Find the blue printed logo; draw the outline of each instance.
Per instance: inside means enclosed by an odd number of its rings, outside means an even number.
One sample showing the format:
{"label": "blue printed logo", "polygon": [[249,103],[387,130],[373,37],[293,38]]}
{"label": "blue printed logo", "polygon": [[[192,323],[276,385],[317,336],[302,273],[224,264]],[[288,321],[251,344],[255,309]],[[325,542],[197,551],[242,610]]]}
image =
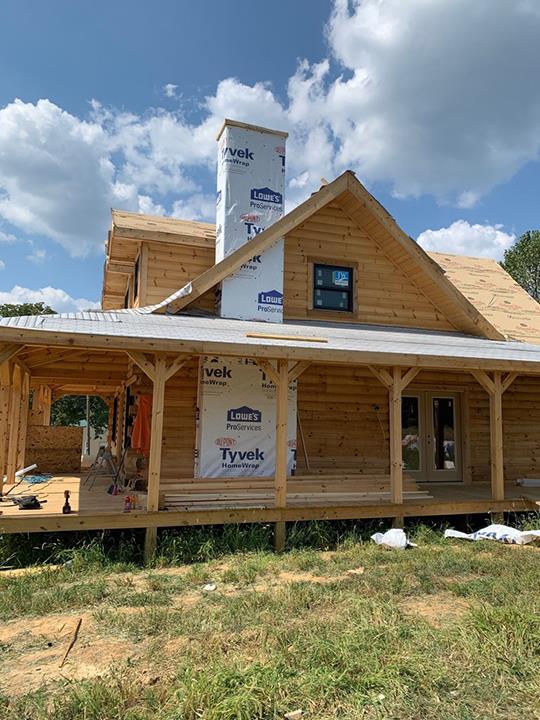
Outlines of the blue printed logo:
{"label": "blue printed logo", "polygon": [[267,187],[261,188],[252,188],[250,192],[251,200],[268,203],[279,204],[280,206],[283,202],[283,197],[281,193],[274,191]]}
{"label": "blue printed logo", "polygon": [[266,305],[283,306],[283,294],[276,290],[272,290],[270,291],[265,291],[258,293],[258,303],[262,305]]}
{"label": "blue printed logo", "polygon": [[261,423],[262,419],[262,415],[261,411],[244,406],[227,410],[227,422],[237,422],[239,421],[244,422]]}

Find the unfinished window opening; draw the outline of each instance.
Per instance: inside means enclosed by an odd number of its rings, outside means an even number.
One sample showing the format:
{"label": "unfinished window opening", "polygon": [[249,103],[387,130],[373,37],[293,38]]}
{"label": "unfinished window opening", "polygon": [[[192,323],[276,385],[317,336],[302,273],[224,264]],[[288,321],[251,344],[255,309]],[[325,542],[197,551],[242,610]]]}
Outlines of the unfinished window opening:
{"label": "unfinished window opening", "polygon": [[330,265],[318,263],[314,263],[313,270],[313,308],[319,310],[326,310],[342,312],[353,312],[353,268],[341,265]]}
{"label": "unfinished window opening", "polygon": [[140,266],[140,252],[135,262],[134,270],[133,283],[133,299],[134,303],[138,298],[139,294]]}
{"label": "unfinished window opening", "polygon": [[126,292],[124,298],[124,305],[123,305],[125,309],[129,308],[130,304],[130,288],[129,281],[127,287]]}

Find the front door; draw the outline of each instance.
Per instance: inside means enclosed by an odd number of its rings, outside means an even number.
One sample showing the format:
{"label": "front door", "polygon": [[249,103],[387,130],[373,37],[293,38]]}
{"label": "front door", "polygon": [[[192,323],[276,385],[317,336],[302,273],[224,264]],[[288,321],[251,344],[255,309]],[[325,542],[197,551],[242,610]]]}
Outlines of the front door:
{"label": "front door", "polygon": [[462,481],[462,471],[459,394],[424,391],[412,392],[402,397],[402,442],[404,471],[419,481],[427,482],[438,481],[449,482]]}

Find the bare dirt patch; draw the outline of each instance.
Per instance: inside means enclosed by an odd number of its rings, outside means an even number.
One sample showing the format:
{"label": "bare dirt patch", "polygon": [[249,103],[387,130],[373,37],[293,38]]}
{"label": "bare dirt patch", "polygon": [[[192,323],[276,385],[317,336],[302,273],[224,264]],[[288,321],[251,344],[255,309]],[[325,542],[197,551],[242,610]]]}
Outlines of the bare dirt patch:
{"label": "bare dirt patch", "polygon": [[[87,614],[76,615],[54,615],[36,619],[23,619],[7,623],[0,628],[0,641],[3,645],[4,667],[10,671],[0,674],[0,689],[8,695],[19,695],[38,688],[47,683],[63,679],[84,679],[106,674],[111,665],[137,655],[139,651],[135,644],[122,640],[97,637],[91,616]],[[82,620],[77,639],[62,668],[61,663],[80,617]]]}
{"label": "bare dirt patch", "polygon": [[420,597],[413,597],[407,598],[398,603],[398,606],[405,615],[411,616],[420,617],[434,627],[440,627],[459,620],[471,608],[471,603],[466,600],[447,593],[439,593],[437,594],[427,595]]}

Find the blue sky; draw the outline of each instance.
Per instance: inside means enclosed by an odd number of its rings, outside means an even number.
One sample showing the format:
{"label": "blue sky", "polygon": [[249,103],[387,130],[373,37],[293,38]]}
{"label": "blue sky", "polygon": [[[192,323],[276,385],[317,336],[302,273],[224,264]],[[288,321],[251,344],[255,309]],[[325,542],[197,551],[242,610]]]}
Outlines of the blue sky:
{"label": "blue sky", "polygon": [[198,219],[213,220],[215,132],[224,116],[289,130],[287,207],[304,200],[319,184],[320,177],[332,178],[346,168],[352,168],[407,232],[427,248],[500,258],[515,236],[538,225],[540,121],[540,3],[536,0],[432,0],[357,0],[274,0],[271,7],[243,0],[190,2],[166,0],[116,0],[75,3],[70,0],[4,0],[0,8],[0,302],[44,299],[59,310],[86,307],[99,300],[103,252],[111,206]]}

